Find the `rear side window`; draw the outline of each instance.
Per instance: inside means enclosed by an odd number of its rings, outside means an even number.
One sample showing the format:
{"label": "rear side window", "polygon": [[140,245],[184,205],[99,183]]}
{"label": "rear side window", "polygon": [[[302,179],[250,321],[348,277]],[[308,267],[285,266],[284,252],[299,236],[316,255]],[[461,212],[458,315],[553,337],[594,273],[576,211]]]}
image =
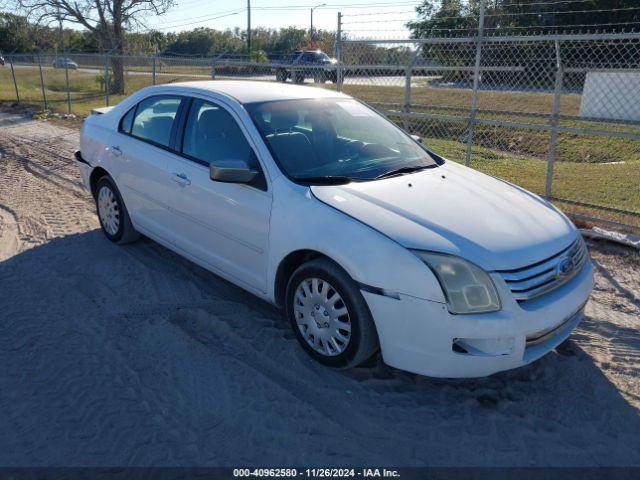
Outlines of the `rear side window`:
{"label": "rear side window", "polygon": [[134,136],[161,146],[167,147],[170,145],[173,123],[178,111],[181,101],[181,97],[173,96],[156,96],[145,99],[138,104],[130,133]]}
{"label": "rear side window", "polygon": [[135,114],[135,107],[134,107],[129,110],[121,120],[120,122],[120,126],[119,130],[122,132],[129,133],[131,132],[131,128],[133,123],[133,119]]}

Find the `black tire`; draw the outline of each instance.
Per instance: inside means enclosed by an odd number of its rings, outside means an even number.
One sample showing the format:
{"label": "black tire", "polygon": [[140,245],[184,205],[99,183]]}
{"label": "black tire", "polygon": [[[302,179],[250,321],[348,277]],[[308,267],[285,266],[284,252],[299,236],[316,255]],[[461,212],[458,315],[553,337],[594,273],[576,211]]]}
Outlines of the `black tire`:
{"label": "black tire", "polygon": [[305,77],[304,73],[300,72],[295,72],[293,80],[294,80],[294,83],[299,84],[300,84],[304,83]]}
{"label": "black tire", "polygon": [[[319,258],[310,261],[302,265],[292,274],[287,286],[285,298],[285,311],[295,335],[304,350],[313,358],[324,365],[341,368],[349,368],[357,366],[370,359],[379,349],[378,337],[370,311],[355,281],[340,267],[329,259]],[[341,297],[348,311],[351,325],[351,336],[346,348],[342,353],[334,356],[323,355],[314,350],[307,342],[298,327],[294,311],[294,298],[297,288],[304,280],[310,278],[318,278],[329,283]]]}
{"label": "black tire", "polygon": [[[134,228],[131,222],[128,212],[120,194],[113,180],[110,176],[106,175],[99,179],[95,186],[94,197],[96,205],[96,210],[103,234],[111,241],[118,244],[124,244],[133,242],[139,239],[140,235]],[[108,189],[112,192],[117,204],[117,214],[119,221],[118,228],[115,233],[110,233],[103,223],[100,213],[99,198],[99,194],[102,189]]]}
{"label": "black tire", "polygon": [[287,78],[287,72],[282,69],[278,69],[276,72],[276,80],[280,82],[286,82]]}

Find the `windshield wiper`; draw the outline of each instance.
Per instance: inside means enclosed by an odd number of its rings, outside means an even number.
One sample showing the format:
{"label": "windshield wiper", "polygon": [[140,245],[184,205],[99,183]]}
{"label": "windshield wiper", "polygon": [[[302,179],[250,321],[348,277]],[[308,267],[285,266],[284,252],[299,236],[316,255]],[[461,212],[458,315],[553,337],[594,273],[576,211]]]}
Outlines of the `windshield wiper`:
{"label": "windshield wiper", "polygon": [[437,165],[421,165],[418,166],[403,167],[389,171],[378,176],[374,179],[379,179],[386,178],[398,175],[402,175],[406,174],[413,173],[426,169],[433,168],[437,167]]}
{"label": "windshield wiper", "polygon": [[326,175],[324,176],[298,177],[294,177],[294,180],[297,182],[310,185],[338,185],[347,184],[353,181],[357,181],[361,179],[359,179],[343,176]]}

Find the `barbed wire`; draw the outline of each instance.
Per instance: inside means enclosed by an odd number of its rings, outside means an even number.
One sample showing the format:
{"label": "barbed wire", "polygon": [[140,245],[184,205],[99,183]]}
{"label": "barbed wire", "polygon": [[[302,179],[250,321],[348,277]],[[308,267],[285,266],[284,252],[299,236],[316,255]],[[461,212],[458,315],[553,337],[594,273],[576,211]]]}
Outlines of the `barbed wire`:
{"label": "barbed wire", "polygon": [[508,26],[488,27],[484,27],[484,30],[502,30],[521,29],[525,29],[534,30],[540,28],[555,28],[561,30],[569,28],[586,27],[598,27],[601,29],[604,27],[616,25],[635,25],[640,27],[640,24],[637,22],[612,22],[605,24],[601,23],[597,24],[582,24],[560,25],[562,26],[554,25],[536,25],[535,27],[527,26]]}
{"label": "barbed wire", "polygon": [[623,11],[640,10],[640,6],[636,7],[627,7],[621,8],[603,9],[581,10],[557,11],[531,12],[519,12],[491,14],[486,14],[485,17],[517,16],[532,15],[555,15],[566,14],[589,13],[595,13],[616,12]]}
{"label": "barbed wire", "polygon": [[[487,26],[483,29],[495,34],[504,32],[543,29],[557,31],[573,31],[577,29],[604,30],[614,28],[619,28],[623,31],[630,26],[640,28],[640,21],[611,22],[594,24],[586,23],[561,25],[511,26],[505,25]],[[612,13],[619,12],[640,11],[640,6],[633,7],[561,10],[526,12],[513,12],[487,13],[484,18],[492,18],[524,16],[545,16],[590,13]],[[407,23],[412,22],[451,20],[480,21],[476,15],[445,16],[441,17],[436,16],[426,19],[402,19],[398,18],[375,20],[359,20],[343,22],[343,25],[359,25],[406,21]],[[562,4],[583,4],[592,0],[555,0],[547,2],[538,1],[527,3],[508,4],[503,7],[530,6],[536,6],[541,5],[550,6]],[[426,32],[432,33],[439,32],[472,32],[478,30],[477,26],[457,26],[453,27],[435,27],[421,30],[422,35]],[[373,27],[369,29],[362,28],[358,29],[347,27],[350,32],[389,31],[391,29],[380,29]],[[376,15],[372,14],[355,14],[359,16]],[[632,32],[636,28],[631,28]]]}
{"label": "barbed wire", "polygon": [[[554,28],[559,30],[572,29],[579,27],[598,27],[601,29],[604,27],[616,25],[636,25],[640,29],[640,24],[637,22],[610,22],[612,23],[586,24],[556,25],[517,26],[507,26],[483,27],[483,30],[503,30],[524,29],[533,30],[541,28]],[[478,26],[470,26],[468,27],[442,27],[438,28],[436,27],[423,30],[425,31],[473,31],[478,30]]]}
{"label": "barbed wire", "polygon": [[[491,28],[486,28],[485,36],[497,36],[514,35],[514,31],[518,30],[517,35],[535,35],[570,34],[613,33],[638,33],[636,28],[614,28],[614,27],[630,25],[638,25],[633,22],[622,22],[620,23],[613,23],[607,26],[612,28],[604,28],[599,24],[585,24],[562,26],[515,27]],[[452,38],[469,37],[474,36],[477,31],[477,27],[468,27],[466,28],[435,28],[420,32],[421,35],[416,40],[423,38]],[[401,33],[405,35],[410,31],[406,30],[388,29],[371,29],[351,30],[344,31],[344,35],[357,34],[365,34],[381,32],[390,33]],[[387,40],[394,38],[387,36],[378,38]],[[365,38],[372,39],[377,38],[369,35]],[[433,37],[429,36],[433,33]]]}
{"label": "barbed wire", "polygon": [[342,25],[363,24],[377,24],[381,23],[398,22],[408,22],[417,19],[402,18],[398,18],[400,19],[388,19],[380,20],[360,21],[346,22],[342,22]]}
{"label": "barbed wire", "polygon": [[397,14],[414,14],[416,13],[415,9],[410,11],[390,11],[380,12],[364,13],[348,14],[344,14],[341,16],[346,17],[351,17],[374,16],[382,15]]}
{"label": "barbed wire", "polygon": [[[345,34],[345,39],[349,42],[356,42],[360,41],[368,43],[374,43],[378,41],[384,42],[386,46],[393,45],[392,41],[397,40],[398,45],[404,45],[414,39],[416,44],[421,44],[421,39],[428,38],[435,38],[443,40],[449,39],[456,40],[456,45],[462,39],[467,39],[470,45],[475,44],[475,37],[468,32],[453,33],[443,32],[433,37],[428,37],[412,38],[400,37],[397,35],[386,35],[370,34],[355,35]],[[556,35],[578,36],[583,35],[618,34],[627,35],[639,35],[640,31],[630,30],[612,31],[602,31],[574,29],[565,29],[560,31],[551,31],[541,32],[533,31],[515,34],[508,32],[501,32],[487,33],[484,38],[519,37],[538,37],[540,41],[546,36],[552,37]],[[638,40],[638,37],[633,38]]]}
{"label": "barbed wire", "polygon": [[378,31],[391,32],[402,32],[407,33],[409,29],[386,29],[372,28],[370,29],[351,29],[344,31],[347,32],[374,32]]}
{"label": "barbed wire", "polygon": [[[449,16],[443,16],[445,17],[435,16],[428,19],[420,19],[424,21],[441,20],[447,20],[462,19],[467,20],[471,19],[478,20],[479,18],[478,16],[469,14],[471,15]],[[485,17],[487,16],[486,14]]]}
{"label": "barbed wire", "polygon": [[543,2],[538,1],[529,3],[505,4],[501,4],[501,8],[508,8],[521,6],[525,7],[532,6],[538,6],[542,5],[543,6],[564,4],[575,3],[589,3],[594,0],[550,0],[548,1],[541,1]]}

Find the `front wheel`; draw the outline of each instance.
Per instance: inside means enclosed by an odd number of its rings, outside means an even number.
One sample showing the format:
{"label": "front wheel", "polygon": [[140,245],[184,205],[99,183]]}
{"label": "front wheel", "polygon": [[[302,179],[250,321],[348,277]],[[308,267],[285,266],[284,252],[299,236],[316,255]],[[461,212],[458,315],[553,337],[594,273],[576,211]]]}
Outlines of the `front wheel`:
{"label": "front wheel", "polygon": [[96,207],[102,231],[109,240],[115,243],[123,244],[132,242],[138,239],[139,235],[135,230],[130,219],[126,208],[119,192],[113,180],[108,176],[104,176],[98,180],[95,190],[95,197]]}
{"label": "front wheel", "polygon": [[373,321],[367,305],[354,280],[342,269],[328,259],[316,259],[304,264],[296,270],[289,280],[286,293],[286,312],[297,339],[308,354],[321,363],[335,367],[355,367],[372,357],[379,347],[377,335]]}

